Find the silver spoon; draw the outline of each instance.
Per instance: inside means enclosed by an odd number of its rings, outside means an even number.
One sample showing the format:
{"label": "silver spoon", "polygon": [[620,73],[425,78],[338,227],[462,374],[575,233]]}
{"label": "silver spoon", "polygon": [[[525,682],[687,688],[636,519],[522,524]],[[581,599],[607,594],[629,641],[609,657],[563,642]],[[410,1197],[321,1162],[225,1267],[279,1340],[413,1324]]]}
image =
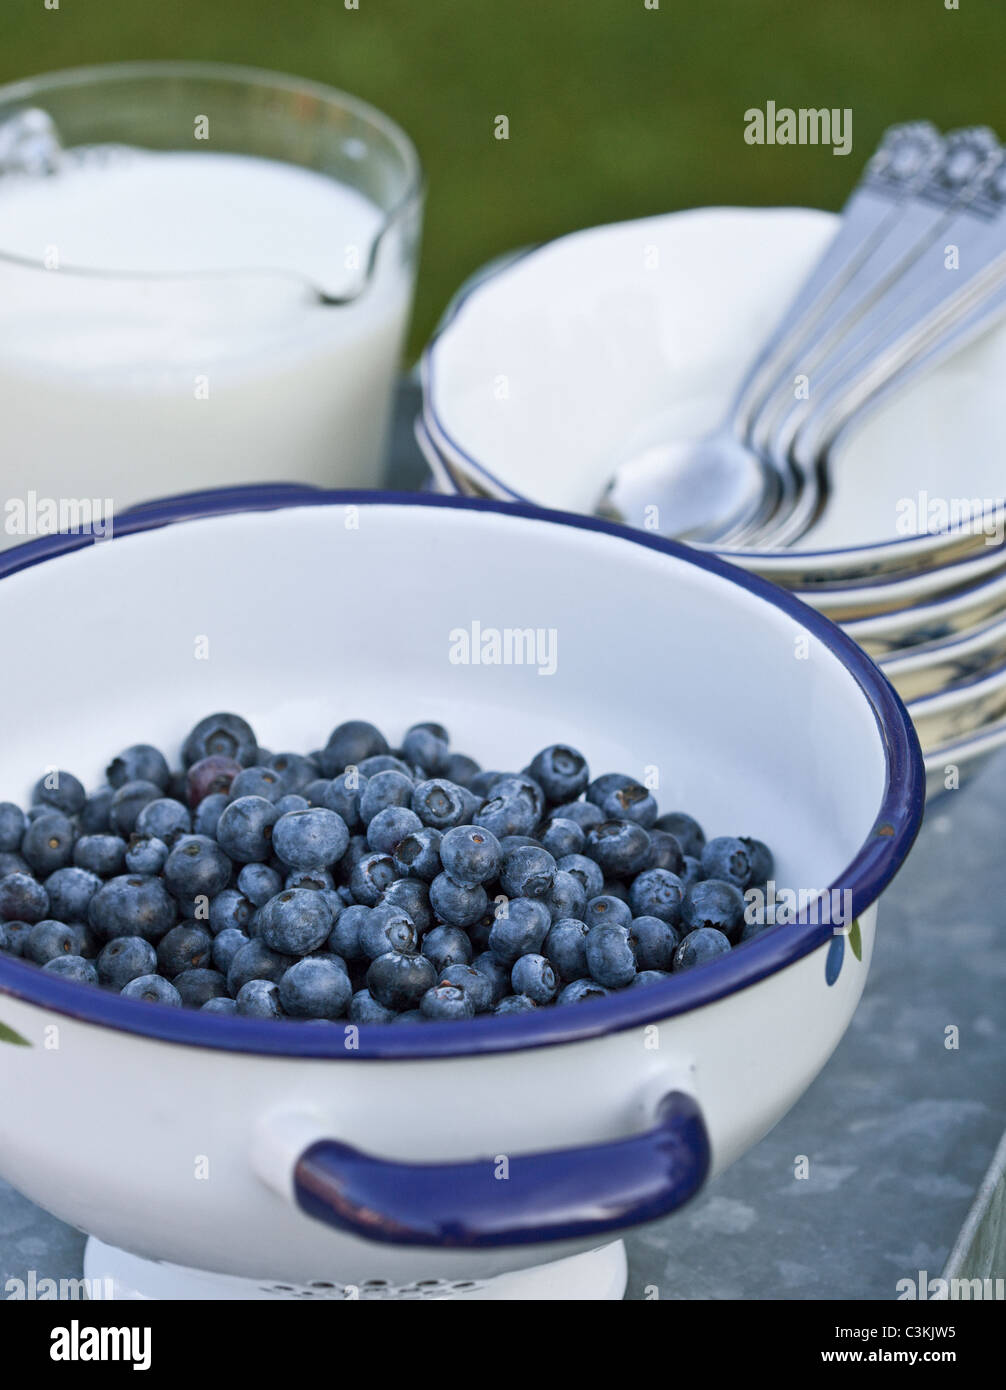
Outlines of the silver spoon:
{"label": "silver spoon", "polygon": [[[748,371],[723,422],[713,433],[698,441],[676,442],[659,439],[628,453],[604,491],[597,510],[620,521],[695,540],[712,540],[746,527],[761,525],[776,510],[786,483],[772,460],[750,448],[748,434],[766,391],[778,380],[779,371],[807,339],[854,281],[857,299],[881,292],[874,276],[860,275],[879,246],[897,241],[896,230],[907,205],[913,247],[919,239],[918,212],[911,200],[929,181],[946,154],[944,142],[929,123],[912,123],[889,130],[844,209],[839,230]],[[891,268],[890,252],[881,260],[886,274]]]}

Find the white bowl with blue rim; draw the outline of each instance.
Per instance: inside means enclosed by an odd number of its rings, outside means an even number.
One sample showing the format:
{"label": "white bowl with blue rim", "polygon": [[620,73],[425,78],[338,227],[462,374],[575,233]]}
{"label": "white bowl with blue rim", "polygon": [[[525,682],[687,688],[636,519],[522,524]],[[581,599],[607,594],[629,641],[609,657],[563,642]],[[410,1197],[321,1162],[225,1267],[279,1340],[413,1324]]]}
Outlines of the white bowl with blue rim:
{"label": "white bowl with blue rim", "polygon": [[[23,798],[41,769],[58,764],[97,784],[109,750],[152,738],[173,755],[190,725],[212,708],[239,708],[267,745],[312,748],[343,718],[367,716],[397,737],[414,718],[438,717],[483,765],[516,765],[557,737],[582,747],[595,770],[656,768],[662,807],[688,807],[711,832],[752,833],[776,850],[776,878],[818,905],[706,966],[598,1001],[472,1022],[350,1029],[217,1016],[124,999],[0,956],[0,1051],[5,1062],[0,1176],[90,1236],[86,1270],[124,1290],[185,1297],[514,1296],[620,1296],[625,1276],[621,1230],[672,1213],[770,1129],[814,1079],[845,1031],[867,980],[880,895],[908,854],[922,816],[924,771],[907,711],[874,664],[832,624],[782,591],[713,557],[582,517],[454,499],[255,488],[168,500],[120,517],[112,541],[47,536],[0,555],[0,623],[21,671],[49,670],[58,644],[61,679],[6,680],[0,687],[5,797]],[[457,632],[475,625],[552,633],[555,669],[452,661]],[[816,921],[823,890],[844,924]]]}
{"label": "white bowl with blue rim", "polygon": [[[590,513],[632,438],[702,436],[721,421],[751,356],[835,231],[836,215],[809,209],[703,208],[582,230],[545,244],[478,276],[456,300],[423,356],[424,420],[435,446],[464,484],[486,494]],[[831,461],[832,492],[821,518],[795,549],[733,551],[730,559],[791,587],[928,571],[951,560],[984,553],[989,534],[1001,534],[1004,513],[1000,461],[1006,447],[1006,411],[998,385],[1006,371],[1006,328],[997,328],[883,402],[841,439]],[[950,503],[973,497],[989,503],[963,524]]]}

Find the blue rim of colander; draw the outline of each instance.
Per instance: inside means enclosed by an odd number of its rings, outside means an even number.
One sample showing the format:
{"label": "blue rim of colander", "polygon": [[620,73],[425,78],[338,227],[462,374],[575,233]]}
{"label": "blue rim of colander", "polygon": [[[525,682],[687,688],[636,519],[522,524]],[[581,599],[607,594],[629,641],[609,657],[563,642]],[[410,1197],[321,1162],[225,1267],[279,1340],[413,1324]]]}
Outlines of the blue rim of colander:
{"label": "blue rim of colander", "polygon": [[[577,1042],[655,1023],[723,999],[782,970],[831,940],[834,926],[806,921],[806,911],[793,924],[773,927],[723,957],[660,982],[572,1006],[545,1008],[521,1015],[409,1026],[335,1024],[328,1026],[207,1014],[129,999],[54,976],[15,958],[0,956],[0,993],[84,1022],[174,1044],[253,1054],[323,1059],[396,1060],[474,1056]],[[531,504],[397,492],[329,491],[289,484],[260,484],[157,499],[117,517],[112,539],[97,541],[90,535],[49,534],[0,553],[0,579],[95,544],[114,545],[118,539],[173,524],[235,514],[311,506],[406,507],[488,513],[606,535],[621,543],[650,549],[716,575],[781,610],[822,643],[852,675],[874,713],[885,756],[885,787],[871,833],[829,889],[849,893],[854,917],[873,905],[907,856],[918,831],[924,809],[925,773],[919,742],[905,706],[873,661],[832,622],[782,589],[705,552],[597,518],[542,509]]]}

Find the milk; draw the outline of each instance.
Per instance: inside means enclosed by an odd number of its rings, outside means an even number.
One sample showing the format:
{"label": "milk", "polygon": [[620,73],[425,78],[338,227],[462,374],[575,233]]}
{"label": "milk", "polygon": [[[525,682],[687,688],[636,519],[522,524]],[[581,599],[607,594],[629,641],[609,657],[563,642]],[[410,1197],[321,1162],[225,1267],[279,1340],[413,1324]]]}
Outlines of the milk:
{"label": "milk", "polygon": [[372,249],[385,220],[379,208],[354,189],[306,168],[250,156],[209,152],[157,152],[101,147],[65,152],[52,175],[7,173],[0,180],[0,547],[25,539],[25,515],[43,515],[42,502],[110,498],[116,512],[153,496],[225,484],[280,480],[336,486],[378,484],[388,406],[409,307],[412,277],[406,230],[396,224],[381,238],[373,273],[367,276]]}

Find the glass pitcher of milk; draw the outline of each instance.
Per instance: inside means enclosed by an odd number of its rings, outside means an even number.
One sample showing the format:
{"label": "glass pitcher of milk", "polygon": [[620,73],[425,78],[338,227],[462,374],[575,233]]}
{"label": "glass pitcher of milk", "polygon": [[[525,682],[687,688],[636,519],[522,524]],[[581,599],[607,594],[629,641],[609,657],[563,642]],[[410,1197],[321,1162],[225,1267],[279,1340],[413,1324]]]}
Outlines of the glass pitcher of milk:
{"label": "glass pitcher of milk", "polygon": [[68,530],[155,496],[235,483],[294,481],[329,486],[379,486],[390,401],[412,298],[422,207],[421,173],[417,154],[405,134],[380,112],[331,88],[254,70],[190,63],[141,63],[67,71],[0,89],[0,548],[53,529]]}

